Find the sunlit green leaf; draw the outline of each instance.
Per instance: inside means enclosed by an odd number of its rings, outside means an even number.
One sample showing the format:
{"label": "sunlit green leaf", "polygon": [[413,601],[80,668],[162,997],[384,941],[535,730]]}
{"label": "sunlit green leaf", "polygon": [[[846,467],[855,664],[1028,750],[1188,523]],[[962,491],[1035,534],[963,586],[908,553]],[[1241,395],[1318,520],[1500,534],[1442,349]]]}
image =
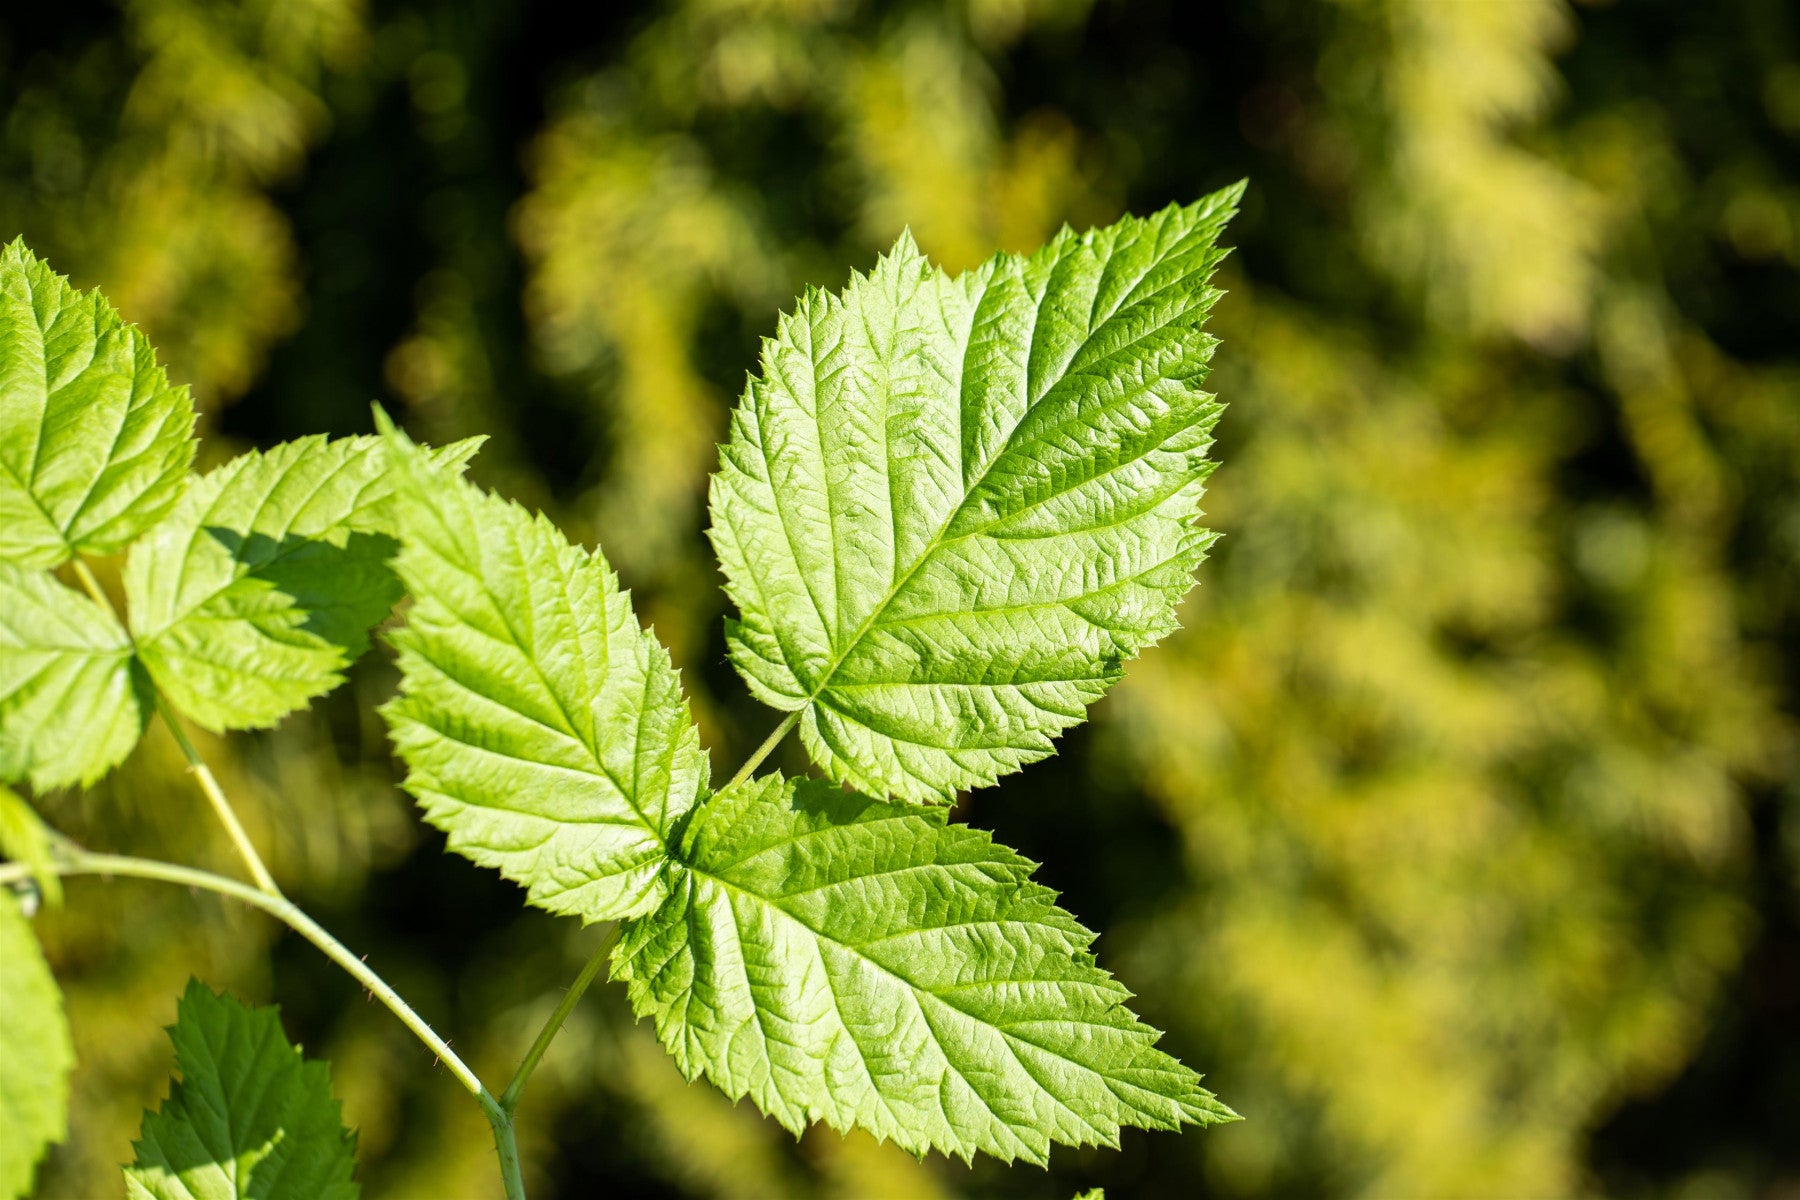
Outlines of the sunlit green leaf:
{"label": "sunlit green leaf", "polygon": [[527,887],[533,904],[596,921],[648,911],[663,898],[666,843],[672,824],[692,806],[707,780],[708,764],[666,650],[640,626],[603,557],[571,545],[553,524],[431,465],[417,446],[395,432],[391,436],[403,548],[395,564],[414,600],[406,627],[393,635],[402,675],[400,696],[383,709],[409,771],[406,784],[453,849]]}
{"label": "sunlit green leaf", "polygon": [[[133,549],[124,574],[131,624],[144,663],[159,689],[186,715],[212,730],[266,727],[342,682],[344,668],[368,648],[368,629],[386,617],[402,590],[387,562],[397,548],[391,533],[391,488],[381,439],[309,437],[235,459],[196,481],[169,516]],[[443,461],[461,464],[477,443],[461,443],[438,453]]]}
{"label": "sunlit green leaf", "polygon": [[177,1023],[170,1029],[180,1076],[159,1111],[145,1113],[134,1164],[124,1168],[128,1195],[138,1200],[355,1200],[360,1190],[353,1181],[355,1137],[343,1128],[340,1103],[332,1097],[326,1063],[306,1060],[284,1035],[276,1008],[249,1008],[192,980],[178,1007]]}
{"label": "sunlit green leaf", "polygon": [[146,338],[133,326],[126,325],[97,292],[80,293],[16,240],[0,251],[0,558],[35,568],[56,565],[75,554],[118,551],[157,520],[177,499],[193,454],[194,409],[186,389],[171,387]]}
{"label": "sunlit green leaf", "polygon": [[696,814],[685,833],[669,896],[659,910],[628,925],[613,961],[640,1015],[652,1016],[663,1041],[688,1077],[704,1074],[734,1098],[748,1096],[792,1131],[819,1119],[841,1129],[859,1126],[911,1150],[1043,1161],[1052,1143],[1115,1145],[1121,1125],[1164,1128],[1232,1119],[1186,1067],[1155,1047],[1159,1036],[1125,1009],[1130,993],[1096,965],[1088,948],[1094,936],[1054,903],[1054,892],[1029,880],[1034,865],[974,829],[945,823],[943,812],[869,800],[825,783],[767,778],[714,795]]}
{"label": "sunlit green leaf", "polygon": [[49,1143],[63,1139],[67,1130],[68,1076],[74,1064],[74,1053],[60,992],[16,896],[0,887],[0,1198],[22,1197],[30,1193],[34,1169]]}
{"label": "sunlit green leaf", "polygon": [[933,268],[906,237],[873,270],[834,295],[811,291],[780,325],[738,410],[712,489],[713,537],[741,616],[729,628],[733,662],[762,700],[801,713],[806,747],[832,777],[874,794],[941,801],[1050,753],[1052,741],[1120,676],[1123,662],[1175,628],[1174,611],[1214,536],[1195,526],[1218,403],[1202,388],[1214,342],[1201,326],[1218,293],[1208,282],[1223,253],[1216,242],[1242,190],[1235,187],[1188,206],[1077,235],[1068,230],[1031,257],[1001,256],[958,278]]}
{"label": "sunlit green leaf", "polygon": [[29,781],[39,789],[94,782],[132,751],[148,715],[133,671],[131,640],[112,613],[44,573],[0,562],[0,779]]}
{"label": "sunlit green leaf", "polygon": [[60,903],[62,894],[60,877],[52,868],[52,834],[41,818],[26,800],[11,788],[0,784],[0,855],[32,868],[34,881],[43,894],[53,905]]}

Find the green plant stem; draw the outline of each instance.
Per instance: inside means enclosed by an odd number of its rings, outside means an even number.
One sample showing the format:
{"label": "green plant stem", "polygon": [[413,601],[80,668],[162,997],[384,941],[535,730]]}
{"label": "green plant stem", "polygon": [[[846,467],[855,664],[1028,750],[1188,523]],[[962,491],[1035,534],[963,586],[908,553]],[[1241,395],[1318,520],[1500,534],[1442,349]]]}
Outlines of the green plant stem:
{"label": "green plant stem", "polygon": [[508,1200],[525,1200],[526,1196],[517,1146],[515,1130],[510,1112],[484,1090],[478,1097],[492,1129],[503,1182]]}
{"label": "green plant stem", "polygon": [[787,716],[749,758],[731,779],[724,790],[734,787],[748,779],[753,771],[760,765],[794,727],[800,718],[801,712],[797,710]]}
{"label": "green plant stem", "polygon": [[227,832],[257,887],[270,897],[280,898],[282,893],[259,855],[215,776],[186,735],[161,693],[157,692],[154,697],[157,711],[173,736],[189,764],[189,768]]}
{"label": "green plant stem", "polygon": [[599,973],[619,934],[619,925],[614,922],[530,1047],[499,1100],[500,1108],[510,1117],[516,1110],[523,1088],[567,1018]]}
{"label": "green plant stem", "polygon": [[[60,876],[92,875],[140,878],[206,890],[240,901],[271,915],[308,940],[391,1010],[444,1064],[467,1090],[479,1097],[487,1092],[482,1082],[413,1009],[371,968],[287,898],[271,895],[223,876],[162,861],[97,853],[66,847],[47,867]],[[0,863],[0,887],[31,877],[32,869],[24,863]]]}
{"label": "green plant stem", "polygon": [[[479,1102],[494,1131],[507,1200],[526,1200],[512,1119],[472,1071],[386,981],[289,900],[211,873],[158,861],[64,849],[65,857],[48,865],[58,876],[83,875],[135,877],[213,891],[264,911],[304,937],[382,1002],[450,1071]],[[0,863],[0,887],[31,877],[31,868],[22,863]]]}

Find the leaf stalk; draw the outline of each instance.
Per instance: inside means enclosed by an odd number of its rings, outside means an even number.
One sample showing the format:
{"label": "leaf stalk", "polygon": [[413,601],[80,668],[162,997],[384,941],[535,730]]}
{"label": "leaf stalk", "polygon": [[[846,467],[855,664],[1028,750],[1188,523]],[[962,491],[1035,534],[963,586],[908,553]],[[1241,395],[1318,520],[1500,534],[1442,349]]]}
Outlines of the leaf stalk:
{"label": "leaf stalk", "polygon": [[569,1015],[599,973],[619,935],[620,927],[614,922],[530,1047],[499,1100],[500,1107],[509,1118],[516,1110],[523,1088]]}
{"label": "leaf stalk", "polygon": [[784,719],[737,771],[723,790],[728,790],[744,782],[780,743],[798,722],[801,714],[800,710],[794,710]]}
{"label": "leaf stalk", "polygon": [[115,611],[110,600],[85,562],[78,557],[72,560],[72,565],[75,575],[88,595],[100,606],[110,612]]}
{"label": "leaf stalk", "polygon": [[158,713],[176,741],[200,787],[225,829],[259,890],[271,897],[282,898],[281,891],[255,848],[218,781],[180,725],[178,717],[170,708],[162,694],[157,691],[155,701]]}

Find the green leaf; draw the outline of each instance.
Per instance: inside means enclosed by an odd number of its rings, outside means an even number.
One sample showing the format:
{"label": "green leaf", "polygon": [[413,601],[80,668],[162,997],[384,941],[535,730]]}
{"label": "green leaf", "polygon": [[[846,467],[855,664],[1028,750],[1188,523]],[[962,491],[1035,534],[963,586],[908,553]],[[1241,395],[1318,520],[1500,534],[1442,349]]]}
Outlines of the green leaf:
{"label": "green leaf", "polygon": [[193,456],[194,409],[186,388],[171,387],[145,336],[122,320],[97,292],[79,293],[16,240],[0,251],[0,558],[26,566],[51,567],[80,553],[103,554],[118,551],[156,521],[178,498]]}
{"label": "green leaf", "polygon": [[1052,1143],[1115,1145],[1121,1125],[1161,1128],[1233,1119],[1192,1072],[1154,1046],[1159,1036],[1123,1007],[1130,994],[1093,962],[1090,933],[1054,904],[1054,892],[1029,880],[1034,865],[974,829],[945,823],[943,812],[869,800],[818,781],[792,782],[773,776],[718,793],[697,811],[684,835],[669,897],[658,911],[628,925],[612,961],[639,1014],[653,1017],[662,1040],[688,1078],[703,1073],[735,1099],[746,1095],[793,1132],[820,1119],[841,1130],[857,1125],[918,1154],[934,1149],[968,1158],[977,1152],[1043,1162]]}
{"label": "green leaf", "polygon": [[60,904],[62,895],[60,876],[52,869],[52,833],[29,803],[13,789],[0,785],[0,855],[31,868],[36,886],[52,905]]}
{"label": "green leaf", "polygon": [[30,1194],[35,1167],[49,1144],[67,1136],[68,1076],[74,1065],[74,1052],[60,992],[16,896],[0,887],[0,1197],[11,1199]]}
{"label": "green leaf", "polygon": [[[387,561],[393,555],[391,485],[381,439],[308,437],[237,458],[196,481],[168,517],[132,550],[124,575],[130,618],[140,655],[157,687],[186,715],[211,730],[267,727],[340,684],[344,669],[368,648],[368,629],[386,617],[402,591]],[[444,462],[460,466],[479,444],[468,441],[439,452]]]}
{"label": "green leaf", "polygon": [[134,1164],[124,1169],[129,1197],[161,1200],[355,1200],[360,1190],[353,1181],[355,1137],[342,1127],[340,1103],[332,1098],[327,1064],[304,1059],[283,1033],[276,1008],[249,1008],[192,980],[179,1004],[177,1022],[170,1030],[181,1077],[159,1111],[145,1113]]}
{"label": "green leaf", "polygon": [[143,731],[147,713],[141,687],[133,673],[131,640],[112,613],[43,573],[0,562],[0,780],[28,779],[38,790],[93,782],[128,755]]}
{"label": "green leaf", "polygon": [[705,788],[709,768],[668,654],[638,623],[605,558],[570,544],[552,523],[433,467],[404,435],[390,431],[403,548],[394,565],[415,599],[406,627],[392,635],[402,674],[400,695],[383,709],[408,770],[406,785],[455,850],[525,886],[533,904],[590,921],[634,915],[657,906],[665,892],[662,870],[670,830]]}
{"label": "green leaf", "polygon": [[932,267],[905,236],[868,277],[855,277],[840,296],[810,291],[765,346],[760,376],[751,379],[711,486],[712,536],[741,617],[727,627],[733,662],[759,697],[782,710],[799,710],[808,751],[832,777],[873,794],[942,801],[1051,753],[1053,740],[1119,677],[1122,663],[1175,628],[1174,611],[1214,536],[1194,526],[1218,404],[1201,388],[1214,343],[1201,326],[1218,293],[1207,284],[1224,252],[1215,245],[1242,188],[1080,235],[1065,231],[1032,257],[1002,256],[955,279]]}

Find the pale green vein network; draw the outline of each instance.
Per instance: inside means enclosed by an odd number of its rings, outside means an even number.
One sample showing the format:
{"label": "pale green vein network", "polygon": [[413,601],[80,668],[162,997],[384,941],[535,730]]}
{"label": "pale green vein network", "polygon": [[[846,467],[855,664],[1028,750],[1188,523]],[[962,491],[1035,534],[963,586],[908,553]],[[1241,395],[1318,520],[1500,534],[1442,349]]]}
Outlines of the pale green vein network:
{"label": "pale green vein network", "polygon": [[908,238],[837,296],[812,290],[780,324],[736,412],[711,493],[713,539],[740,616],[728,626],[733,662],[765,702],[802,713],[801,730],[812,757],[834,778],[866,791],[916,801],[944,800],[1050,753],[1052,741],[1119,677],[1124,662],[1174,629],[1174,611],[1213,538],[1195,525],[1218,403],[1202,388],[1214,343],[1201,326],[1218,294],[1208,281],[1224,253],[1216,243],[1242,189],[1232,188],[1194,204],[1077,235],[1068,230],[1032,257],[1003,256],[954,279],[928,264]]}
{"label": "pale green vein network", "polygon": [[0,1072],[0,1199],[30,1195],[35,1167],[51,1142],[61,1140],[67,1132],[68,1076],[74,1065],[74,1053],[61,994],[16,896],[0,887],[0,1063],[5,1067]]}
{"label": "pale green vein network", "polygon": [[134,1164],[125,1168],[126,1193],[135,1200],[356,1200],[361,1191],[353,1181],[355,1137],[342,1126],[341,1105],[331,1095],[328,1069],[322,1061],[309,1061],[286,1039],[275,1008],[250,1008],[193,980],[179,1003],[177,1024],[170,1029],[180,1076],[159,1111],[145,1113]]}
{"label": "pale green vein network", "polygon": [[121,549],[168,510],[180,494],[193,453],[194,409],[186,388],[171,387],[148,342],[134,326],[126,325],[97,292],[79,293],[16,240],[0,251],[0,559],[32,567],[51,567],[79,553],[106,554]]}
{"label": "pale green vein network", "polygon": [[112,613],[43,572],[26,570],[0,560],[0,780],[28,780],[39,790],[93,782],[124,758],[134,747],[148,717],[143,694],[133,675],[131,639]]}
{"label": "pale green vein network", "polygon": [[639,1014],[654,1018],[660,1037],[689,1078],[704,1074],[734,1098],[747,1096],[796,1133],[813,1121],[861,1127],[911,1150],[1044,1161],[1052,1143],[1114,1145],[1122,1125],[1160,1128],[1233,1119],[1192,1072],[1156,1047],[1159,1036],[1124,1007],[1131,995],[1092,960],[1090,933],[1054,904],[1054,893],[1029,879],[1034,866],[983,833],[944,821],[940,812],[868,800],[819,781],[791,782],[773,776],[718,793],[696,814],[683,840],[671,894],[659,910],[628,925],[613,960]]}
{"label": "pale green vein network", "polygon": [[552,523],[427,464],[422,450],[391,432],[402,549],[395,566],[415,600],[406,627],[393,635],[402,674],[400,696],[383,709],[408,770],[406,784],[453,849],[525,886],[534,904],[591,921],[635,915],[654,907],[665,895],[666,841],[675,822],[696,803],[707,783],[708,764],[667,652],[638,622],[605,559],[569,543]]}

